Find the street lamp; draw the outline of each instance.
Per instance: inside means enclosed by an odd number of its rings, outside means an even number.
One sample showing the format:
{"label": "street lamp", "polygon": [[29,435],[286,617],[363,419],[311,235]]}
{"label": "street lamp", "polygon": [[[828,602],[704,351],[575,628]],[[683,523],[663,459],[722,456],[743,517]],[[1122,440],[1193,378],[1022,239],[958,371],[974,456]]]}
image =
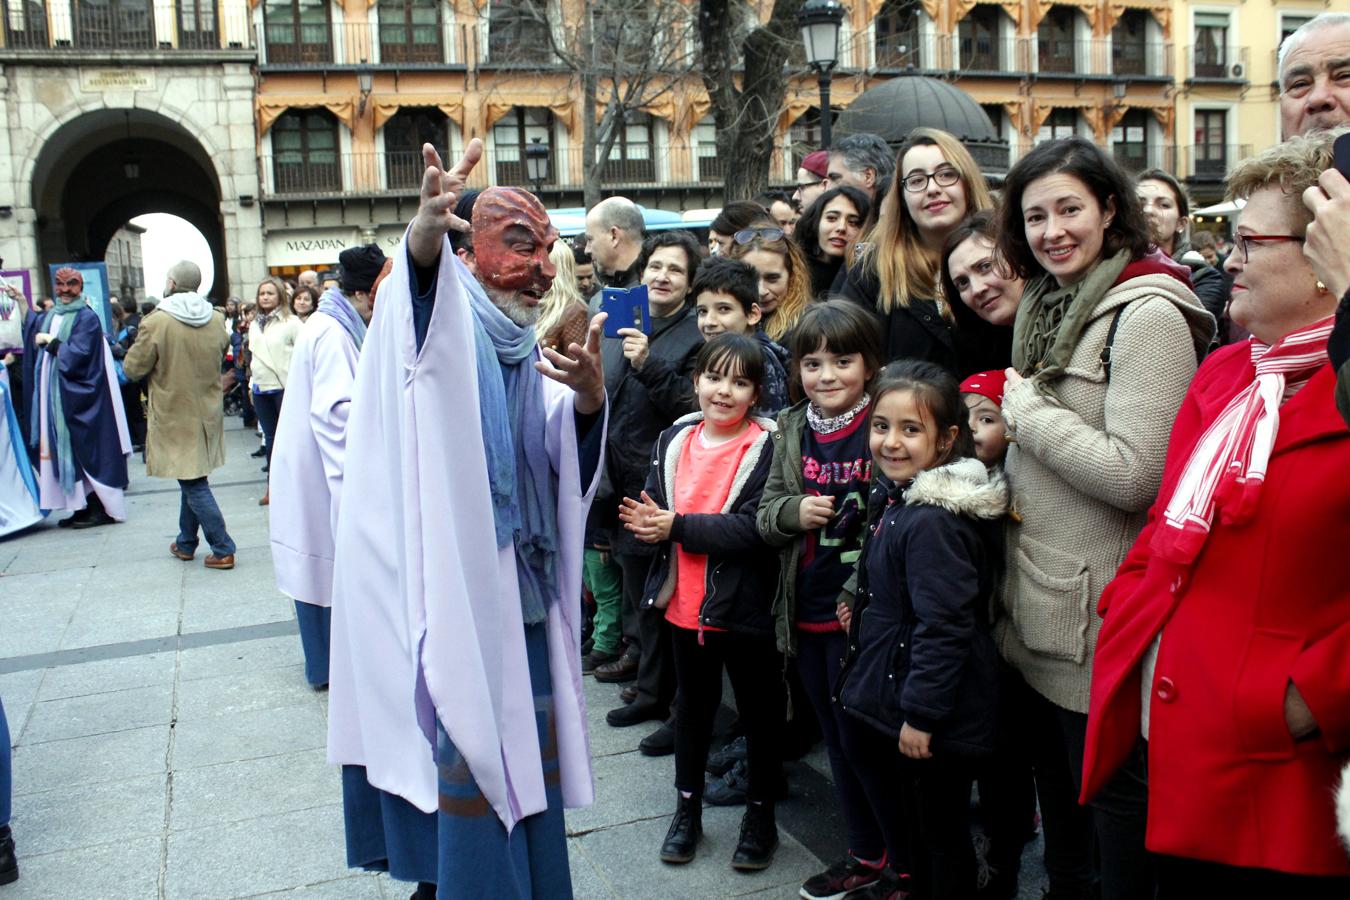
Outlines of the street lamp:
{"label": "street lamp", "polygon": [[830,83],[832,71],[838,60],[838,40],[842,21],[848,12],[838,0],[807,0],[798,14],[798,22],[801,29],[807,64],[818,74],[820,98],[822,149],[828,149],[831,143]]}
{"label": "street lamp", "polygon": [[356,75],[359,95],[358,118],[363,118],[369,98],[373,90],[374,80],[374,69],[363,58],[356,68]]}
{"label": "street lamp", "polygon": [[539,193],[543,182],[547,178],[549,157],[549,148],[541,143],[541,138],[533,137],[530,144],[524,148],[527,179],[533,183],[535,194]]}

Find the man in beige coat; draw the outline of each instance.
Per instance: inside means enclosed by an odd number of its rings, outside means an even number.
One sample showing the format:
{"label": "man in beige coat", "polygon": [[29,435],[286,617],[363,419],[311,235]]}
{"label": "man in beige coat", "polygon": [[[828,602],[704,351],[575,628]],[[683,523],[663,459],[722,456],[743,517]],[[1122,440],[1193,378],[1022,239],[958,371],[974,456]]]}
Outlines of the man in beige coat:
{"label": "man in beige coat", "polygon": [[236,549],[208,483],[208,474],[224,463],[223,434],[223,405],[219,379],[221,362],[229,340],[222,313],[196,292],[202,278],[198,266],[183,260],[170,268],[162,302],[142,321],[137,339],[124,359],[124,370],[130,379],[147,378],[149,404],[146,455],[147,475],[178,479],[182,495],[178,538],[170,545],[170,554],[185,561],[193,559],[201,530],[212,550],[205,560],[206,568],[232,569]]}

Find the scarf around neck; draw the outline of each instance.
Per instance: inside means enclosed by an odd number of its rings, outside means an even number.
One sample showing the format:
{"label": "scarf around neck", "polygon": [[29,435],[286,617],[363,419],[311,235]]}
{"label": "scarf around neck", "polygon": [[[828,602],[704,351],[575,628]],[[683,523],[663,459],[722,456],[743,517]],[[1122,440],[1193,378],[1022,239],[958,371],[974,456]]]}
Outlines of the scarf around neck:
{"label": "scarf around neck", "polygon": [[1240,525],[1248,521],[1256,510],[1269,459],[1279,433],[1280,409],[1288,386],[1300,386],[1328,361],[1327,345],[1335,317],[1329,317],[1292,332],[1270,346],[1253,338],[1249,344],[1255,376],[1251,384],[1234,396],[1202,435],[1188,459],[1151,542],[1152,549],[1163,558],[1186,565],[1198,556],[1211,530],[1216,512],[1224,525]]}
{"label": "scarf around neck", "polygon": [[1013,366],[1041,390],[1062,375],[1098,305],[1117,280],[1130,260],[1128,251],[1121,252],[1100,262],[1083,279],[1067,287],[1059,287],[1050,275],[1044,275],[1028,283],[1016,315],[1013,338]]}
{"label": "scarf around neck", "polygon": [[[61,389],[53,357],[47,398],[48,415],[55,438],[54,455],[63,492],[68,495],[73,494],[76,475],[70,434],[64,413]],[[68,302],[57,297],[53,306],[47,313],[41,329],[63,344],[68,340],[80,309],[88,306],[83,294]],[[39,446],[40,428],[40,417],[34,416],[31,423],[30,441],[33,447]]]}
{"label": "scarf around neck", "polygon": [[836,432],[850,425],[859,413],[866,409],[871,400],[870,393],[864,392],[856,405],[849,410],[836,416],[830,417],[825,417],[813,401],[807,404],[807,416],[808,424],[815,433],[824,435]]}
{"label": "scarf around neck", "polygon": [[557,559],[559,544],[556,491],[552,469],[543,440],[546,430],[542,376],[535,371],[536,334],[533,326],[517,326],[488,298],[482,286],[459,258],[454,259],[457,275],[468,295],[474,325],[479,404],[498,549],[514,543],[522,611],[526,625],[543,622],[558,586]]}
{"label": "scarf around neck", "polygon": [[318,304],[316,311],[330,316],[336,320],[351,338],[358,352],[361,350],[368,327],[347,297],[335,286],[330,286],[323,294]]}

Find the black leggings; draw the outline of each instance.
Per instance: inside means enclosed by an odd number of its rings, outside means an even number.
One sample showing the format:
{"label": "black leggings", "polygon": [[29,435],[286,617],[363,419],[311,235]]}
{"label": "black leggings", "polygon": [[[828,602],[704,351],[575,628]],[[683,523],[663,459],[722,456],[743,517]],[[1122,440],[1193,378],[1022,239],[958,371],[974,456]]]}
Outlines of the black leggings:
{"label": "black leggings", "polygon": [[730,632],[703,632],[701,645],[699,631],[671,626],[674,666],[677,683],[675,728],[676,734],[676,788],[697,797],[703,794],[704,776],[715,716],[721,701],[722,673],[725,668],[735,695],[738,712],[746,733],[749,776],[748,799],[772,804],[781,770],[780,747],[785,702],[782,675],[782,663],[772,636],[754,636]]}
{"label": "black leggings", "polygon": [[930,759],[915,760],[899,756],[903,777],[902,792],[911,864],[912,896],[919,900],[963,900],[974,897],[976,889],[976,862],[971,835],[970,798],[974,767],[970,761],[944,754],[938,749]]}
{"label": "black leggings", "polygon": [[265,456],[269,470],[268,474],[270,479],[270,466],[275,439],[276,431],[283,400],[284,391],[279,391],[272,393],[259,393],[253,395],[254,407],[265,438]]}

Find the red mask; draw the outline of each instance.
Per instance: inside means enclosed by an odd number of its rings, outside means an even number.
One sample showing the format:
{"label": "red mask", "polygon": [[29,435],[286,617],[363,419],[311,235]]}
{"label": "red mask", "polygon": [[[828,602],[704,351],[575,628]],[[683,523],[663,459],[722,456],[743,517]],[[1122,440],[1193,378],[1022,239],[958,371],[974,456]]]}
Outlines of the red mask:
{"label": "red mask", "polygon": [[528,294],[535,303],[550,287],[557,272],[548,255],[559,233],[552,225],[546,211],[534,195],[519,188],[499,187],[486,189],[477,197],[472,216],[473,254],[477,276],[491,295],[495,293]]}
{"label": "red mask", "polygon": [[83,290],[83,277],[79,271],[69,267],[62,267],[54,273],[54,282],[56,295],[65,299],[73,299],[79,297]]}

